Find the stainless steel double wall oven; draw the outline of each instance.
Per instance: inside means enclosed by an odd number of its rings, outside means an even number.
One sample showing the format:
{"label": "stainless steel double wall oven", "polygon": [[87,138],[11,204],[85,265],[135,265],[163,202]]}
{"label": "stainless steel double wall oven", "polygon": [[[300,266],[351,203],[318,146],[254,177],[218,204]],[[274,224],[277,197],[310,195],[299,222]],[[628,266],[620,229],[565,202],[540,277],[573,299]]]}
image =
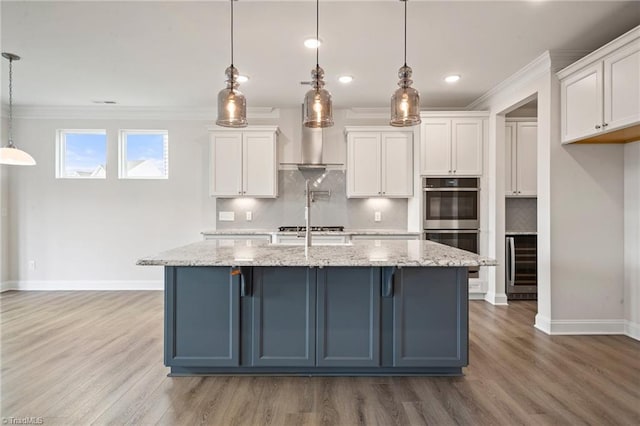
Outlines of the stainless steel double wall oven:
{"label": "stainless steel double wall oven", "polygon": [[[423,196],[424,210],[423,227],[425,234],[425,239],[435,241],[447,245],[476,253],[479,253],[480,205],[480,178],[424,177],[423,182]],[[470,277],[478,277],[478,270],[470,270]]]}

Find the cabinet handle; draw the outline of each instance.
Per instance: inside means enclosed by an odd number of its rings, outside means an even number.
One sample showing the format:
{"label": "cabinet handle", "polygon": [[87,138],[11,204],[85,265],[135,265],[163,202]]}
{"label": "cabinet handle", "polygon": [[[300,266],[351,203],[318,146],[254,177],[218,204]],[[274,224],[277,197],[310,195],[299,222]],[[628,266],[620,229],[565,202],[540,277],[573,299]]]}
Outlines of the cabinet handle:
{"label": "cabinet handle", "polygon": [[456,172],[456,170],[453,170],[454,175]]}
{"label": "cabinet handle", "polygon": [[603,127],[607,127],[608,125],[608,123],[604,123],[603,126]]}
{"label": "cabinet handle", "polygon": [[241,195],[242,193],[242,191],[238,191],[238,194]]}
{"label": "cabinet handle", "polygon": [[452,173],[452,170],[448,170],[448,173]]}
{"label": "cabinet handle", "polygon": [[595,125],[595,129],[599,129],[602,127],[599,125]]}
{"label": "cabinet handle", "polygon": [[396,267],[382,267],[382,297],[393,297],[393,280]]}

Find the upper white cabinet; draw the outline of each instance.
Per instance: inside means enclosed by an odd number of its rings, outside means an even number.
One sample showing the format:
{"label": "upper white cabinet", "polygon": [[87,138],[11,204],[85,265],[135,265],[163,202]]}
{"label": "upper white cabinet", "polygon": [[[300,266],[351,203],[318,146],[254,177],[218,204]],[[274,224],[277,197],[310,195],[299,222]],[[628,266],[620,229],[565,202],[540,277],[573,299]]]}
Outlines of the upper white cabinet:
{"label": "upper white cabinet", "polygon": [[210,195],[220,197],[239,197],[244,196],[260,198],[277,198],[277,137],[278,129],[274,127],[254,127],[241,130],[218,130],[210,132]]}
{"label": "upper white cabinet", "polygon": [[637,140],[640,136],[640,26],[636,28],[566,68],[558,73],[561,83],[561,130],[563,143],[578,142],[605,142],[616,143]]}
{"label": "upper white cabinet", "polygon": [[505,193],[506,197],[535,197],[537,194],[537,122],[533,121],[519,121],[515,122],[507,122],[505,128],[506,175],[505,180],[506,184]]}
{"label": "upper white cabinet", "polygon": [[399,131],[393,128],[381,127],[347,127],[346,131],[347,137],[347,198],[370,197],[408,198],[413,196],[413,131]]}
{"label": "upper white cabinet", "polygon": [[445,176],[449,175],[464,176],[480,176],[482,172],[484,128],[484,119],[474,114],[466,118],[462,112],[453,117],[441,116],[430,116],[435,113],[422,113],[420,150],[421,160],[421,175]]}

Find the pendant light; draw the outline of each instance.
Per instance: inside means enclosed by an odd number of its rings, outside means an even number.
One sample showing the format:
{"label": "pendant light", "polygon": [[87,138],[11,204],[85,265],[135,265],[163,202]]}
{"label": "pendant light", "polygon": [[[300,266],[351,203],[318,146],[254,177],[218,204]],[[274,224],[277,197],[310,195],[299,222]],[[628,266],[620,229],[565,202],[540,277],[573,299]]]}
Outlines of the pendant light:
{"label": "pendant light", "polygon": [[238,89],[239,85],[238,81],[239,71],[234,67],[233,60],[234,47],[233,32],[233,4],[235,0],[230,0],[231,4],[231,65],[227,68],[225,72],[227,79],[226,81],[227,87],[219,92],[218,97],[218,116],[216,124],[220,126],[227,127],[239,128],[247,126],[246,111],[246,101],[245,97]]}
{"label": "pendant light", "polygon": [[15,165],[35,165],[36,163],[32,156],[16,147],[13,142],[13,116],[12,107],[13,103],[12,80],[13,73],[12,68],[13,61],[20,60],[20,57],[11,53],[3,52],[2,56],[9,60],[9,110],[8,133],[8,142],[7,146],[0,148],[0,164]]}
{"label": "pendant light", "polygon": [[[331,93],[323,88],[325,84],[324,79],[324,71],[319,65],[319,42],[316,47],[316,67],[311,71],[312,79],[311,84],[313,88],[306,93],[304,103],[304,119],[303,123],[305,127],[314,128],[323,128],[333,126]],[[319,40],[319,0],[316,0],[316,40]]]}
{"label": "pendant light", "polygon": [[398,83],[399,89],[396,90],[391,99],[391,116],[390,125],[400,127],[412,126],[421,123],[420,114],[420,95],[418,91],[410,86],[414,82],[411,80],[412,70],[406,63],[407,37],[407,4],[408,0],[399,0],[404,2],[404,64],[399,70],[398,75],[400,79]]}

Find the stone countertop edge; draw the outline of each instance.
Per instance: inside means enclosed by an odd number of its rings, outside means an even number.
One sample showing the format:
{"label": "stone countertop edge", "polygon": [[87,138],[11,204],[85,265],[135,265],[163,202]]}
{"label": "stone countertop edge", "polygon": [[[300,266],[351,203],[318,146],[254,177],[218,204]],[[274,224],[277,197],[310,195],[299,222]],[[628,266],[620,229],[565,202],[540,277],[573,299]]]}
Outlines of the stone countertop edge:
{"label": "stone countertop edge", "polygon": [[262,242],[255,242],[248,245],[246,240],[220,240],[205,240],[163,252],[155,256],[146,257],[138,260],[136,265],[149,266],[282,266],[327,267],[335,266],[346,267],[396,266],[401,267],[450,267],[497,266],[497,261],[492,259],[430,241],[420,240],[391,240],[379,241],[369,240],[357,241],[349,245],[327,245],[310,247],[306,256],[304,246],[272,245]]}
{"label": "stone countertop edge", "polygon": [[[354,230],[334,231],[312,231],[312,235],[333,235],[337,236],[352,235],[408,235],[412,236],[421,235],[422,231],[413,231],[386,229],[352,229]],[[273,231],[253,229],[242,230],[230,229],[223,229],[221,230],[209,230],[201,232],[202,235],[220,235],[224,236],[243,235],[270,235],[274,234],[281,235],[295,235],[299,233],[295,231],[283,231],[273,230]]]}
{"label": "stone countertop edge", "polygon": [[507,231],[506,230],[505,235],[508,236],[527,235],[537,235],[537,231]]}

